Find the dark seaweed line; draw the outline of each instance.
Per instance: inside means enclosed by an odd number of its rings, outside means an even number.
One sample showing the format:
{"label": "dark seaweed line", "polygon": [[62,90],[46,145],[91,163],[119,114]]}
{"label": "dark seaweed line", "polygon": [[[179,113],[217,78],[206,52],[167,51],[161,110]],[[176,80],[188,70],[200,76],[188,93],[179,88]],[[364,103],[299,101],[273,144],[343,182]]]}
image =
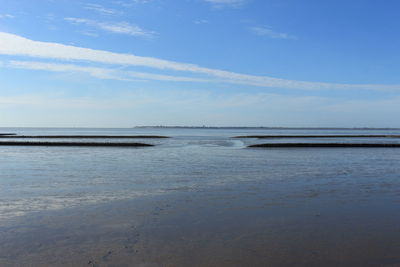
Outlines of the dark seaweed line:
{"label": "dark seaweed line", "polygon": [[16,139],[16,138],[20,139],[33,138],[54,139],[92,139],[96,138],[109,139],[134,139],[132,138],[141,139],[153,139],[168,138],[170,137],[164,136],[149,136],[145,135],[127,136],[123,135],[123,136],[101,135],[50,135],[34,136],[20,135],[22,136],[16,135],[4,135],[0,134],[0,138],[11,138]]}
{"label": "dark seaweed line", "polygon": [[236,136],[232,138],[252,138],[265,139],[272,138],[270,139],[277,138],[400,138],[400,135],[256,135],[252,136]]}
{"label": "dark seaweed line", "polygon": [[376,148],[400,148],[400,144],[394,144],[374,143],[270,143],[266,144],[260,144],[250,145],[247,147],[252,148],[307,148],[311,147],[322,148],[332,148],[336,147],[341,148]]}
{"label": "dark seaweed line", "polygon": [[151,144],[139,143],[116,143],[94,142],[22,142],[11,141],[7,142],[0,142],[0,146],[43,146],[64,147],[118,147],[144,147],[155,146]]}

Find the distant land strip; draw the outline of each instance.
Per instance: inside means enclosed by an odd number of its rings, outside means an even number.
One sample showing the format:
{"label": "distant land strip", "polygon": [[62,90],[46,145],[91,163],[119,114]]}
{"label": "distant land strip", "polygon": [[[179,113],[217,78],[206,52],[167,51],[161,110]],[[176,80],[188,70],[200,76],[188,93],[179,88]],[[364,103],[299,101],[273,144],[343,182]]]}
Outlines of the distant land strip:
{"label": "distant land strip", "polygon": [[253,135],[249,136],[236,136],[232,138],[251,138],[266,139],[287,138],[400,138],[400,135]]}
{"label": "distant land strip", "polygon": [[155,146],[151,144],[139,143],[124,143],[112,142],[114,143],[108,142],[28,142],[8,141],[0,141],[0,146],[44,146],[51,147],[49,146],[56,147],[146,147]]}
{"label": "distant land strip", "polygon": [[14,136],[17,134],[13,133],[0,133],[0,136]]}
{"label": "distant land strip", "polygon": [[107,139],[134,139],[132,138],[141,139],[149,139],[153,138],[156,139],[165,138],[169,138],[168,136],[164,136],[144,135],[137,135],[133,136],[119,135],[120,136],[112,135],[42,135],[38,136],[32,135],[34,136],[26,135],[12,135],[0,134],[0,138],[14,138],[12,139],[19,138],[23,139],[29,138],[33,138],[54,139],[92,139],[96,138]]}
{"label": "distant land strip", "polygon": [[246,129],[251,129],[258,130],[256,129],[265,130],[351,130],[387,130],[400,130],[400,128],[381,128],[359,127],[305,127],[272,127],[260,126],[256,127],[236,126],[224,126],[220,127],[216,126],[134,126],[133,128],[156,128],[179,129],[231,129],[235,130]]}
{"label": "distant land strip", "polygon": [[395,144],[391,143],[392,144],[384,143],[266,143],[264,144],[260,144],[250,145],[247,147],[252,148],[400,148],[400,142],[399,144]]}

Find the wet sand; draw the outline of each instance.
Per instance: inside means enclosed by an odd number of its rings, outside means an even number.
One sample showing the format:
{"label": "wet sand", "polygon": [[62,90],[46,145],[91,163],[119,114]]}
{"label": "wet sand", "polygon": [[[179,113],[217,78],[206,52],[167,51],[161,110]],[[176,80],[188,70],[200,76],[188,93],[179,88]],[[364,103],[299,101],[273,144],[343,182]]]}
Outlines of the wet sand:
{"label": "wet sand", "polygon": [[378,188],[373,199],[366,194],[348,194],[344,192],[326,191],[321,187],[284,189],[285,185],[272,186],[265,184],[244,183],[239,186],[234,186],[194,192],[179,189],[168,194],[138,198],[51,212],[42,212],[12,220],[0,226],[0,266],[400,266],[400,208],[390,195],[398,193],[395,188]]}

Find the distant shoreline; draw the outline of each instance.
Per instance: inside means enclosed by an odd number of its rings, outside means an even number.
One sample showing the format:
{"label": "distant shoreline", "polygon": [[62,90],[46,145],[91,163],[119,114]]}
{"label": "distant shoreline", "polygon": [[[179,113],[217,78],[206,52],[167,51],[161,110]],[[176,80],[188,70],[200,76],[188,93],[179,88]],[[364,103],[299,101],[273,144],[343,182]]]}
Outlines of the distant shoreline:
{"label": "distant shoreline", "polygon": [[275,130],[400,130],[400,128],[379,128],[359,127],[351,128],[341,127],[337,128],[333,127],[268,127],[262,126],[258,127],[254,127],[228,126],[221,127],[215,126],[135,126],[131,128],[142,128],[147,129],[145,128],[166,129],[248,129]]}

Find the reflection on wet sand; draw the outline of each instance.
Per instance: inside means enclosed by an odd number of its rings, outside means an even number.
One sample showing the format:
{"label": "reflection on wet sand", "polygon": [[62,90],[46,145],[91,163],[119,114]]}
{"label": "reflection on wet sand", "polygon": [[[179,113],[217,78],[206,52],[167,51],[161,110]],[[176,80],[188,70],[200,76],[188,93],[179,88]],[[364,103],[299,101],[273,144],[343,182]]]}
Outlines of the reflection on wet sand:
{"label": "reflection on wet sand", "polygon": [[353,196],[324,191],[320,188],[295,190],[291,192],[273,191],[262,185],[243,184],[239,187],[222,188],[215,190],[192,192],[182,192],[113,202],[72,209],[38,213],[20,218],[0,228],[0,266],[382,266],[400,263],[400,248],[397,243],[400,237],[399,208],[386,198],[378,198],[368,202],[359,195]]}

